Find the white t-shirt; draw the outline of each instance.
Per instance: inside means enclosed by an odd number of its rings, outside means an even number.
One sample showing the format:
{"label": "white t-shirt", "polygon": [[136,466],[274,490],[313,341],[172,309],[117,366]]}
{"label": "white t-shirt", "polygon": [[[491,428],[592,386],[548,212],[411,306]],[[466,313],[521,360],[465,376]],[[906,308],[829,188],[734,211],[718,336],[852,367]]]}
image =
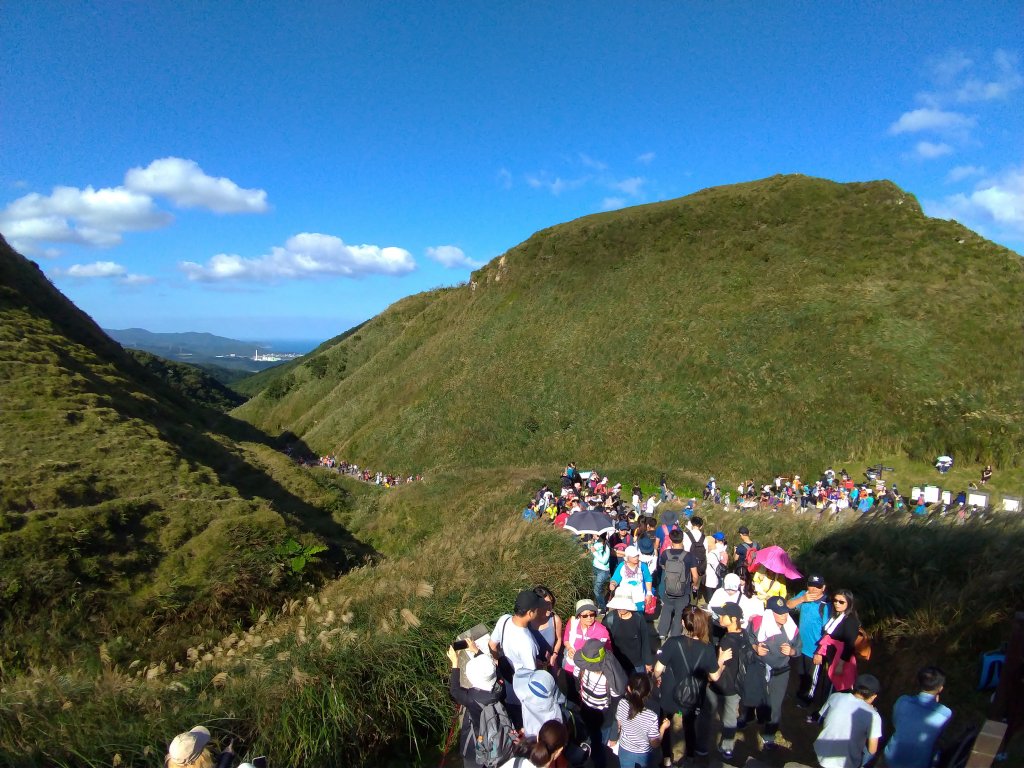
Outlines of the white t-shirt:
{"label": "white t-shirt", "polygon": [[[705,579],[705,586],[709,588],[717,588],[719,585],[719,579],[716,572],[717,566],[720,564],[727,553],[727,547],[711,537],[707,537],[705,541],[705,546],[707,549],[707,563]],[[715,542],[713,546],[708,540]]]}
{"label": "white t-shirt", "polygon": [[[515,625],[509,615],[498,620],[491,638],[501,647],[501,652],[513,666],[513,670],[517,672],[522,669],[536,669],[536,658],[539,653],[539,649],[535,640],[528,628],[522,628]],[[513,703],[519,703],[511,684],[505,686],[507,700]]]}
{"label": "white t-shirt", "polygon": [[821,712],[824,727],[813,745],[821,768],[861,768],[866,746],[868,739],[881,739],[882,727],[880,715],[874,707],[853,693],[832,693]]}

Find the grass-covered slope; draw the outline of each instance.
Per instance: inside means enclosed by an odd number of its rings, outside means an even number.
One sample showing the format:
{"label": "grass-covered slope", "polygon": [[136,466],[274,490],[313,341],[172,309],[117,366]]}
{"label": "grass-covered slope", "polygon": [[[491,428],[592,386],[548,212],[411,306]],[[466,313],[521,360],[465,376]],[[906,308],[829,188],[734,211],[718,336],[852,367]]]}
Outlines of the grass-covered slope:
{"label": "grass-covered slope", "polygon": [[331,341],[297,365],[264,374],[259,393],[236,413],[270,431],[291,430],[318,451],[332,451],[361,462],[410,470],[437,467],[557,464],[570,451],[583,462],[773,470],[793,466],[825,466],[837,456],[869,458],[879,453],[905,453],[921,459],[949,451],[961,462],[1016,463],[1024,450],[1024,333],[1024,266],[1020,257],[953,222],[926,218],[914,198],[888,182],[842,184],[791,175],[703,191],[682,199],[590,216],[542,231],[476,272],[468,286],[425,293],[402,300],[345,338]]}
{"label": "grass-covered slope", "polygon": [[[138,363],[50,284],[38,268],[0,240],[0,621],[6,629],[0,640],[0,673],[33,662],[52,662],[64,652],[105,639],[125,648],[146,644],[170,647],[199,630],[222,626],[298,584],[287,558],[276,551],[292,538],[308,547],[326,541],[330,564],[344,564],[352,548],[345,530],[317,503],[327,497],[266,444],[266,438],[256,430],[189,401]],[[345,502],[332,493],[329,497],[335,507]]]}
{"label": "grass-covered slope", "polygon": [[142,350],[127,349],[128,354],[147,370],[193,403],[219,411],[228,411],[244,402],[245,398],[218,380],[205,369],[198,366],[169,360]]}

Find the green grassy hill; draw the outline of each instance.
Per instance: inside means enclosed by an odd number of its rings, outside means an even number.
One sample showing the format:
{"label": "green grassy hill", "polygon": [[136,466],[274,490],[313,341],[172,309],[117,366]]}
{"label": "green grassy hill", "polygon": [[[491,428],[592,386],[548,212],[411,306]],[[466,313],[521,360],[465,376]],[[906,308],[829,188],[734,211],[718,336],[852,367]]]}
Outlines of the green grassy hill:
{"label": "green grassy hill", "polygon": [[[0,241],[0,621],[8,628],[0,640],[0,674],[39,662],[52,663],[65,653],[106,640],[123,654],[184,646],[199,632],[227,626],[253,609],[300,589],[303,580],[337,572],[365,552],[330,515],[347,504],[345,497],[325,493],[269,445],[269,438],[249,426],[195,403],[126,353],[48,282],[40,270]],[[289,539],[309,548],[325,544],[331,548],[300,577],[282,552]]]}
{"label": "green grassy hill", "polygon": [[1024,333],[1024,263],[1019,256],[952,222],[926,218],[912,196],[888,182],[842,184],[799,176],[780,176],[746,184],[709,189],[685,198],[587,217],[543,230],[473,274],[471,284],[405,298],[346,337],[332,340],[301,362],[246,380],[253,397],[236,414],[271,432],[291,430],[316,450],[402,470],[558,464],[569,452],[585,463],[767,472],[796,467],[822,469],[838,457],[872,460],[879,454],[905,454],[924,461],[947,451],[963,462],[1017,463],[1024,454]]}
{"label": "green grassy hill", "polygon": [[216,410],[226,412],[245,402],[245,398],[215,378],[207,369],[191,364],[172,361],[141,350],[126,349],[129,355],[150,372],[193,403]]}

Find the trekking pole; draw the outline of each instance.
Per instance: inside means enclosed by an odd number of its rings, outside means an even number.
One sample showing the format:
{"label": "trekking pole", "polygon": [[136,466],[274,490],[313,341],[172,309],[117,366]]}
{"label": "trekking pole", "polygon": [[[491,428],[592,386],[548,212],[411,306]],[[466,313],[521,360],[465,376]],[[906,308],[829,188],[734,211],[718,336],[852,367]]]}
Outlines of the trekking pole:
{"label": "trekking pole", "polygon": [[444,768],[446,761],[454,740],[456,727],[462,713],[462,705],[456,705],[453,719],[444,743],[441,759],[439,764],[439,768]]}

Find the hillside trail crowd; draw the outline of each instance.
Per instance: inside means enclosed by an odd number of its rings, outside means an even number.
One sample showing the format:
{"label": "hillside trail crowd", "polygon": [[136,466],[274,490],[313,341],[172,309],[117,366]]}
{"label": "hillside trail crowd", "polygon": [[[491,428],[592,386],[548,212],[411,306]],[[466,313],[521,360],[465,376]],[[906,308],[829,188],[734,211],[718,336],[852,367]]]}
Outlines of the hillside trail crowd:
{"label": "hillside trail crowd", "polygon": [[[475,637],[469,631],[448,648],[450,695],[457,705],[456,718],[442,767],[457,754],[465,768],[640,768],[741,765],[748,756],[772,765],[807,755],[821,768],[934,768],[961,754],[962,742],[940,751],[939,740],[953,712],[940,701],[946,677],[936,665],[918,670],[918,687],[899,696],[888,719],[874,707],[882,683],[863,668],[871,656],[870,639],[860,625],[855,594],[818,573],[803,578],[782,548],[756,540],[747,526],[739,526],[732,544],[724,531],[707,532],[693,499],[657,510],[675,497],[662,475],[659,493],[645,495],[635,482],[627,499],[620,484],[568,464],[556,490],[544,485],[526,504],[521,517],[573,533],[591,561],[593,594],[564,611],[550,589],[540,584],[520,591],[508,612]],[[838,515],[844,511],[923,514],[877,476],[858,486],[829,469],[813,484],[782,476],[763,486],[748,480],[737,487],[736,508],[789,508],[796,514]],[[230,768],[235,758],[230,746],[214,761],[208,729],[199,725],[173,739],[165,757],[165,768]],[[325,456],[303,462],[387,487],[422,480],[422,476],[396,477]],[[713,476],[703,490],[705,504],[733,505],[730,492],[723,493]],[[259,758],[238,768],[264,768],[265,760]]]}
{"label": "hillside trail crowd", "polygon": [[422,480],[422,475],[413,475],[403,476],[359,467],[358,465],[342,460],[341,461],[330,455],[317,457],[316,463],[310,462],[306,464],[324,468],[362,481],[366,483],[388,488],[411,483]]}
{"label": "hillside trail crowd", "polygon": [[[578,600],[569,612],[560,609],[552,592],[542,585],[520,591],[509,611],[482,637],[460,640],[447,650],[452,667],[449,691],[462,712],[458,752],[466,768],[580,767],[743,764],[744,755],[781,765],[785,755],[810,755],[821,768],[885,765],[894,768],[932,768],[940,735],[953,712],[940,702],[946,676],[935,665],[920,668],[917,689],[899,697],[886,724],[874,705],[881,682],[863,669],[870,656],[870,640],[860,626],[855,595],[818,573],[803,579],[782,548],[757,541],[745,525],[737,530],[734,545],[723,531],[708,532],[691,499],[682,510],[657,511],[672,495],[663,475],[660,494],[646,496],[635,483],[629,496],[596,472],[581,473],[569,463],[556,490],[542,486],[522,511],[524,519],[547,523],[577,535],[592,561],[593,597]],[[830,515],[832,507],[861,509],[866,495],[876,504],[895,491],[847,487],[846,479],[830,472],[811,485],[779,477],[774,487],[742,483],[737,495],[742,506],[791,506]],[[703,493],[707,502],[731,503],[711,477]],[[784,714],[803,719],[801,726],[784,723]]]}

